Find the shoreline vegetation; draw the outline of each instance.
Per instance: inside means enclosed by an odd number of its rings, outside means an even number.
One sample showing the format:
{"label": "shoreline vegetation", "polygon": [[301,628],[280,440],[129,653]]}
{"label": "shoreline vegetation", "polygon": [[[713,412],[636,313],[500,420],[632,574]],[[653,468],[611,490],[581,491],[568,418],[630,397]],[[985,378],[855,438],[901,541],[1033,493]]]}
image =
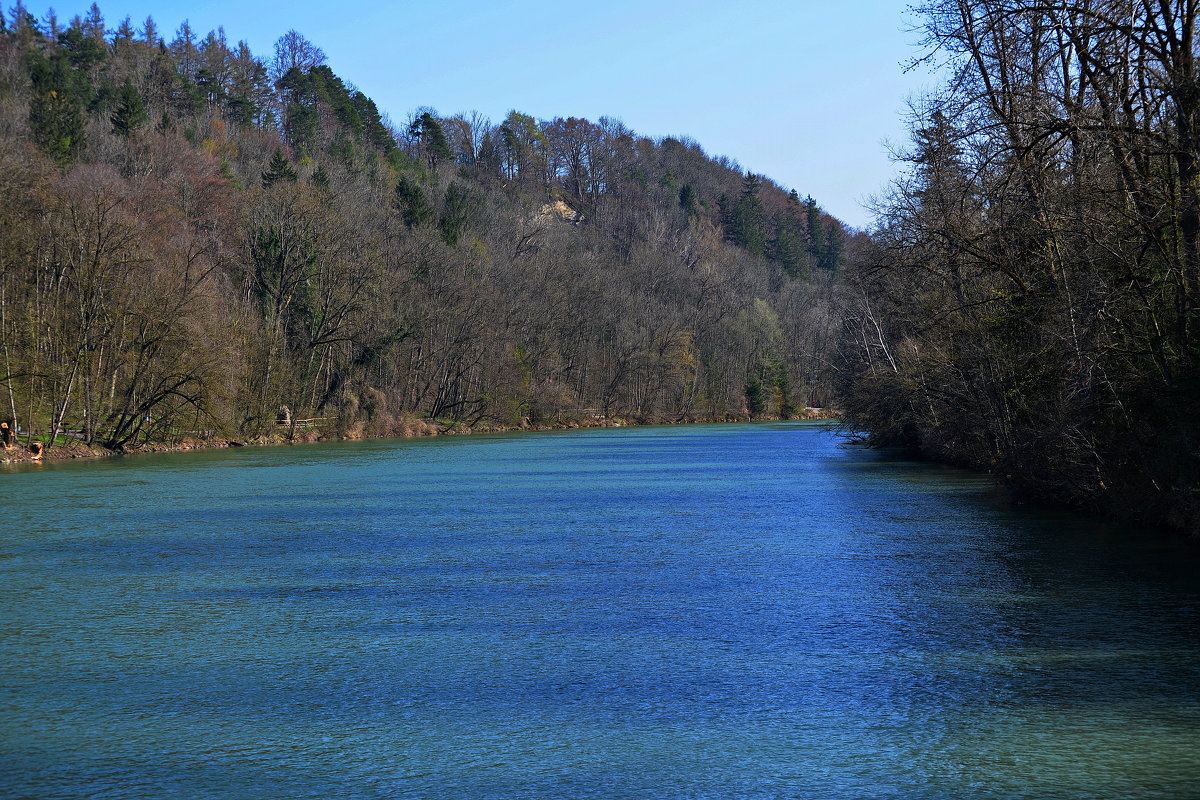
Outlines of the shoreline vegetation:
{"label": "shoreline vegetation", "polygon": [[263,55],[217,31],[160,30],[153,20],[106,20],[97,4],[75,18],[36,18],[19,3],[0,15],[0,422],[40,438],[49,453],[145,450],[148,442],[215,439],[230,432],[238,443],[315,436],[356,439],[445,430],[516,429],[586,414],[621,420],[788,418],[804,407],[835,407],[831,355],[841,327],[831,301],[858,234],[822,210],[816,200],[754,173],[684,137],[643,137],[617,119],[536,118],[515,109],[496,122],[474,112],[448,114],[424,105],[395,120],[336,71],[316,44],[292,29]]}
{"label": "shoreline vegetation", "polygon": [[[378,433],[364,434],[361,429],[341,432],[313,427],[292,431],[247,437],[187,437],[174,441],[149,441],[117,450],[61,436],[53,446],[43,448],[35,458],[31,444],[15,443],[9,449],[0,449],[0,465],[53,462],[132,455],[257,446],[278,446],[340,441],[386,440],[449,435],[455,436],[493,433],[636,427],[654,425],[675,425],[783,421],[783,417],[774,414],[749,418],[730,415],[722,418],[698,418],[668,419],[607,417],[600,415],[562,416],[552,421],[532,422],[524,419],[520,425],[481,424],[473,426],[451,421],[422,418],[407,418],[396,422]],[[836,421],[841,417],[837,409],[805,408],[787,418],[792,421]]]}
{"label": "shoreline vegetation", "polygon": [[878,229],[844,274],[853,290],[843,316],[851,333],[839,357],[838,403],[852,427],[870,433],[871,443],[904,446],[935,460],[985,470],[1025,498],[1200,534],[1200,91],[1200,7],[1193,3],[1130,4],[1114,2],[1040,4],[1025,0],[933,0],[916,4],[927,58],[942,63],[948,80],[914,108],[908,170],[879,204]]}

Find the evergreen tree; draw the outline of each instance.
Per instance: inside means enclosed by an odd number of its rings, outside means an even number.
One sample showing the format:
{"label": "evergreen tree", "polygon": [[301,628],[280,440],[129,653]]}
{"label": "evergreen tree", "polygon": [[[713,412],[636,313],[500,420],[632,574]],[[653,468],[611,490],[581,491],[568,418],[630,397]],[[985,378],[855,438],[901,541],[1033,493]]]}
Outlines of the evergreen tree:
{"label": "evergreen tree", "polygon": [[786,365],[782,359],[777,358],[772,361],[771,368],[772,384],[776,394],[780,416],[784,419],[790,419],[795,413],[796,409],[791,398],[791,383]]}
{"label": "evergreen tree", "polygon": [[789,278],[800,279],[808,277],[808,269],[810,261],[805,242],[796,230],[793,220],[784,218],[778,221],[776,231],[776,236],[772,243],[772,258],[780,267]]}
{"label": "evergreen tree", "polygon": [[262,122],[264,109],[270,102],[271,93],[267,85],[267,71],[265,65],[255,57],[245,41],[239,41],[236,50],[232,55],[230,64],[226,103],[230,116],[242,126],[249,126],[257,122]]}
{"label": "evergreen tree", "polygon": [[266,171],[262,172],[262,182],[265,189],[280,181],[296,182],[297,174],[280,148],[276,149]]}
{"label": "evergreen tree", "polygon": [[456,182],[452,182],[446,191],[443,204],[443,211],[439,220],[439,225],[444,241],[451,246],[456,246],[469,219],[470,209],[472,200],[468,190]]}
{"label": "evergreen tree", "polygon": [[429,111],[423,113],[410,125],[409,135],[417,138],[421,150],[430,164],[430,168],[436,170],[437,164],[453,160],[453,154],[441,125]]}
{"label": "evergreen tree", "polygon": [[760,377],[756,374],[751,374],[748,378],[745,387],[745,393],[747,404],[747,409],[751,416],[758,415],[764,413],[766,409],[766,392]]}
{"label": "evergreen tree", "polygon": [[845,233],[840,222],[831,218],[828,222],[824,239],[824,243],[818,264],[822,268],[836,273],[841,262],[845,243]]}
{"label": "evergreen tree", "polygon": [[804,233],[803,209],[797,193],[794,189],[789,195],[785,209],[775,220],[776,235],[771,244],[771,257],[790,278],[807,278],[810,261]]}
{"label": "evergreen tree", "polygon": [[29,121],[35,143],[61,166],[69,165],[82,151],[86,142],[86,132],[82,110],[79,104],[64,92],[57,90],[51,90],[45,93],[37,94],[31,99]]}
{"label": "evergreen tree", "polygon": [[310,183],[315,186],[322,189],[327,189],[329,186],[329,179],[328,175],[322,166],[318,166],[313,172],[310,177]]}
{"label": "evergreen tree", "polygon": [[743,248],[754,257],[762,257],[765,251],[766,239],[764,229],[764,213],[759,195],[761,180],[757,175],[747,173],[743,182],[743,191],[730,210],[726,235],[731,242]]}
{"label": "evergreen tree", "polygon": [[149,119],[140,95],[128,77],[119,91],[117,106],[111,117],[114,132],[122,136],[128,136],[147,123]]}
{"label": "evergreen tree", "polygon": [[818,262],[824,249],[824,235],[821,212],[815,200],[810,195],[805,201],[808,247],[811,259]]}
{"label": "evergreen tree", "polygon": [[406,176],[401,176],[396,186],[396,206],[408,228],[414,228],[432,221],[435,211],[430,207],[420,186]]}
{"label": "evergreen tree", "polygon": [[679,191],[679,202],[680,206],[688,216],[694,216],[697,212],[697,207],[695,193],[691,185],[685,183]]}
{"label": "evergreen tree", "polygon": [[297,67],[292,67],[280,78],[277,85],[285,101],[283,116],[284,129],[288,142],[299,153],[304,154],[311,144],[315,142],[320,129],[320,114],[317,104],[318,98],[315,93],[311,75],[306,74]]}
{"label": "evergreen tree", "polygon": [[353,95],[352,102],[362,120],[363,128],[363,135],[370,144],[382,151],[385,155],[389,155],[397,149],[395,140],[385,124],[375,102],[360,91]]}

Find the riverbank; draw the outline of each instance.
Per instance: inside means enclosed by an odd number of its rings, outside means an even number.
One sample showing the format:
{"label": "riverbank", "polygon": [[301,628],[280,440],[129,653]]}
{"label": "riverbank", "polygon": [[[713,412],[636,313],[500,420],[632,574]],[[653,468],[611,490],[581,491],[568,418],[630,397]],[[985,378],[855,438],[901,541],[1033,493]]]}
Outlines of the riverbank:
{"label": "riverbank", "polygon": [[[341,434],[315,428],[248,437],[185,438],[168,442],[148,442],[118,450],[73,440],[44,449],[40,457],[35,457],[27,445],[15,445],[9,450],[0,450],[0,464],[53,462],[136,454],[160,453],[253,446],[277,446],[334,441],[350,441],[491,433],[631,427],[651,425],[700,424],[743,422],[780,421],[779,416],[756,416],[752,418],[732,415],[717,418],[693,417],[677,419],[589,416],[559,417],[552,421],[535,423],[527,420],[518,425],[505,425],[483,422],[474,425],[423,418],[404,419],[391,426],[383,433],[375,435],[365,433],[363,426],[354,426]],[[803,421],[835,420],[840,416],[836,410],[821,408],[806,408],[789,419]]]}

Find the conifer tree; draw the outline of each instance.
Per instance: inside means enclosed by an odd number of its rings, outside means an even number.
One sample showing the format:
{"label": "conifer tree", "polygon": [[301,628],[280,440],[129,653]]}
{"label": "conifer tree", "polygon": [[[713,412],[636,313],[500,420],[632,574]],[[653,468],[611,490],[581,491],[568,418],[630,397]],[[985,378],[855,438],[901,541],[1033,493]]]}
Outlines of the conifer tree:
{"label": "conifer tree", "polygon": [[764,255],[766,240],[764,230],[764,215],[759,192],[761,184],[759,176],[747,172],[743,182],[743,191],[731,208],[727,230],[727,238],[735,244],[743,248],[753,256],[760,257]]}
{"label": "conifer tree", "polygon": [[266,171],[262,172],[262,182],[265,189],[280,181],[296,182],[297,175],[280,148],[276,149]]}
{"label": "conifer tree", "polygon": [[826,228],[823,246],[818,263],[821,268],[834,272],[838,270],[841,261],[845,243],[845,233],[840,222],[831,218]]}
{"label": "conifer tree", "polygon": [[143,24],[143,29],[142,38],[144,42],[152,47],[157,47],[160,43],[161,37],[158,31],[157,25],[151,16],[147,16]]}
{"label": "conifer tree", "polygon": [[468,221],[471,201],[469,192],[459,183],[455,182],[450,184],[445,194],[443,206],[443,211],[439,220],[439,225],[444,241],[451,246],[456,246]]}
{"label": "conifer tree", "polygon": [[430,207],[420,186],[406,176],[401,176],[396,186],[396,207],[400,212],[407,227],[412,228],[418,227],[432,221],[435,211]]}
{"label": "conifer tree", "polygon": [[766,393],[761,378],[756,374],[752,374],[748,376],[744,391],[746,397],[747,409],[751,416],[762,414],[766,409]]}
{"label": "conifer tree", "polygon": [[118,94],[117,106],[111,117],[114,132],[122,136],[128,136],[147,123],[148,119],[142,100],[131,80],[127,77]]}
{"label": "conifer tree", "polygon": [[824,248],[824,233],[822,223],[822,214],[815,200],[810,196],[805,200],[808,244],[809,251],[814,261],[819,260]]}
{"label": "conifer tree", "polygon": [[696,199],[694,190],[690,184],[685,183],[679,191],[679,200],[680,206],[688,216],[696,215],[697,211]]}
{"label": "conifer tree", "polygon": [[442,127],[430,112],[426,111],[410,124],[409,135],[417,138],[420,144],[420,148],[429,162],[430,168],[436,170],[437,164],[453,160],[453,152],[450,147]]}
{"label": "conifer tree", "polygon": [[35,143],[61,166],[66,166],[82,152],[86,142],[86,129],[80,105],[63,90],[51,90],[34,96],[31,101],[29,120]]}

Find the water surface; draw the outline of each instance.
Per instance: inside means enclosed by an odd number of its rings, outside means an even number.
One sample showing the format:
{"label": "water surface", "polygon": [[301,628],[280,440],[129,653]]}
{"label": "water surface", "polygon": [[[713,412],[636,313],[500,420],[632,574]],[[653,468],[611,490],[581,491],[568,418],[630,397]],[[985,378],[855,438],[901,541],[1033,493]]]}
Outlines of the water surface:
{"label": "water surface", "polygon": [[1200,798],[1200,566],[1191,547],[1154,535],[1061,514],[1005,509],[977,477],[846,446],[820,425],[772,424],[610,430],[216,451],[24,468],[0,477],[0,797],[59,798],[1027,798]]}

